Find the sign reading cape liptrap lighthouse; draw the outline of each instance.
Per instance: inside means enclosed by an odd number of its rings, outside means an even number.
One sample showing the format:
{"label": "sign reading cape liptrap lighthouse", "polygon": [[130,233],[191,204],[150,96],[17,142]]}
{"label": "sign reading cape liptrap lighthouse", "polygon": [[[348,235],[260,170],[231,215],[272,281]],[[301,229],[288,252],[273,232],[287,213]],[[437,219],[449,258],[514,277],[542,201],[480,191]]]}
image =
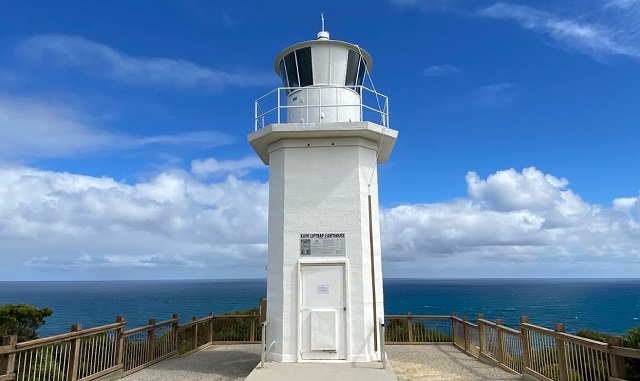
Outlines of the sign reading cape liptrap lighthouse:
{"label": "sign reading cape liptrap lighthouse", "polygon": [[300,255],[303,256],[315,257],[324,256],[346,256],[345,247],[345,233],[302,233],[300,236]]}

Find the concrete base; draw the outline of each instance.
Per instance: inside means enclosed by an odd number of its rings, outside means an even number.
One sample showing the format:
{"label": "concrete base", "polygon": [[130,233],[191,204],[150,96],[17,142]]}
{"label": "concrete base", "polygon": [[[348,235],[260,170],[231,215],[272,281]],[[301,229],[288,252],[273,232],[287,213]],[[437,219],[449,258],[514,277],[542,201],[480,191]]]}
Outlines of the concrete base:
{"label": "concrete base", "polygon": [[270,362],[265,364],[265,368],[257,367],[244,381],[325,381],[329,380],[334,381],[397,381],[395,374],[388,363],[386,369],[382,369],[382,364],[379,362],[363,363],[284,363]]}

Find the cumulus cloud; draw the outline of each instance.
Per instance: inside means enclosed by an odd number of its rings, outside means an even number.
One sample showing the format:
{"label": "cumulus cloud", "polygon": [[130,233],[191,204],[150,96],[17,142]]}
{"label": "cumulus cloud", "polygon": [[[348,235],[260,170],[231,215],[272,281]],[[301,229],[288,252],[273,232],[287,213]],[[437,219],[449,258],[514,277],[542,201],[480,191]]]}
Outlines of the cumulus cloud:
{"label": "cumulus cloud", "polygon": [[218,160],[214,158],[210,158],[203,160],[194,160],[191,164],[191,172],[197,176],[202,177],[231,173],[240,176],[244,176],[250,169],[266,168],[260,159],[254,155],[255,156],[248,156],[238,160]]}
{"label": "cumulus cloud", "polygon": [[78,271],[95,268],[169,268],[173,266],[204,269],[208,271],[232,263],[236,266],[256,267],[254,260],[266,252],[267,184],[229,177],[214,183],[198,181],[190,174],[179,170],[162,173],[149,180],[131,185],[118,182],[111,178],[101,178],[18,167],[5,167],[0,170],[0,245],[4,262],[16,269],[27,267],[50,271]]}
{"label": "cumulus cloud", "polygon": [[[268,184],[231,175],[213,180],[180,170],[163,172],[148,180],[126,185],[106,176],[102,178],[19,167],[0,167],[0,245],[3,264],[15,270],[15,274],[60,274],[64,277],[112,277],[124,274],[131,278],[168,277],[263,277],[267,247]],[[568,180],[544,173],[534,167],[519,171],[512,169],[497,172],[484,178],[473,172],[466,174],[468,197],[439,203],[403,205],[381,209],[381,231],[385,276],[459,277],[464,276],[631,276],[640,270],[640,198],[634,197],[618,198],[609,207],[588,203],[570,188]],[[235,165],[217,164],[222,172],[232,171]]]}
{"label": "cumulus cloud", "polygon": [[129,55],[106,45],[77,36],[54,34],[32,36],[20,44],[17,50],[19,56],[33,63],[49,66],[78,68],[90,75],[111,80],[127,85],[146,86],[144,85],[190,88],[196,87],[218,89],[228,86],[240,86],[244,87],[265,85],[274,83],[273,75],[266,73],[259,73],[247,71],[240,71],[232,72],[205,66],[180,59],[175,59],[160,57],[137,57]]}
{"label": "cumulus cloud", "polygon": [[[422,269],[435,276],[443,270],[449,274],[467,274],[475,269],[477,275],[528,276],[562,275],[548,268],[567,270],[564,276],[585,274],[585,269],[589,264],[602,262],[612,264],[628,276],[640,267],[640,222],[637,216],[627,212],[639,202],[634,198],[617,199],[611,209],[588,203],[568,187],[568,181],[542,172],[532,167],[519,172],[513,169],[498,172],[483,179],[472,171],[466,175],[469,198],[433,204],[403,205],[383,211],[381,224],[385,253],[392,269]],[[600,276],[615,275],[620,273],[596,274]],[[624,266],[630,266],[625,273]]]}
{"label": "cumulus cloud", "polygon": [[0,159],[68,157],[88,152],[110,149],[121,150],[138,148],[151,145],[176,145],[189,144],[209,147],[231,143],[234,139],[226,134],[210,131],[190,131],[172,135],[140,136],[132,136],[121,133],[108,131],[101,127],[95,118],[63,102],[56,100],[9,96],[0,95]]}

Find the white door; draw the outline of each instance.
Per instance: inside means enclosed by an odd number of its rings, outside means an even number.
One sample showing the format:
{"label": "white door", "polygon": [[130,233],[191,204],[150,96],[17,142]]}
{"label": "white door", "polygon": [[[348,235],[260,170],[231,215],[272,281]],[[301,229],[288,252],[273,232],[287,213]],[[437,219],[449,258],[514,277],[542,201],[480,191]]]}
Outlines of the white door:
{"label": "white door", "polygon": [[344,264],[324,264],[322,265],[302,265],[301,270],[301,306],[300,310],[301,338],[301,360],[335,360],[346,359],[346,316],[345,279]]}

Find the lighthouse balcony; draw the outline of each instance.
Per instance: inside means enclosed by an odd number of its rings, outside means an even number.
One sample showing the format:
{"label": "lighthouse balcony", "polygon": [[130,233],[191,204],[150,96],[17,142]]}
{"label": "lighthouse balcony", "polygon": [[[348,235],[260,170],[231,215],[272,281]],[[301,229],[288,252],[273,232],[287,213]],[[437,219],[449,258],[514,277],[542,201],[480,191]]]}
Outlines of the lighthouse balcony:
{"label": "lighthouse balcony", "polygon": [[279,87],[259,98],[255,102],[255,131],[272,124],[291,123],[324,123],[369,121],[389,128],[389,112],[388,97],[364,86],[319,85],[300,87]]}

